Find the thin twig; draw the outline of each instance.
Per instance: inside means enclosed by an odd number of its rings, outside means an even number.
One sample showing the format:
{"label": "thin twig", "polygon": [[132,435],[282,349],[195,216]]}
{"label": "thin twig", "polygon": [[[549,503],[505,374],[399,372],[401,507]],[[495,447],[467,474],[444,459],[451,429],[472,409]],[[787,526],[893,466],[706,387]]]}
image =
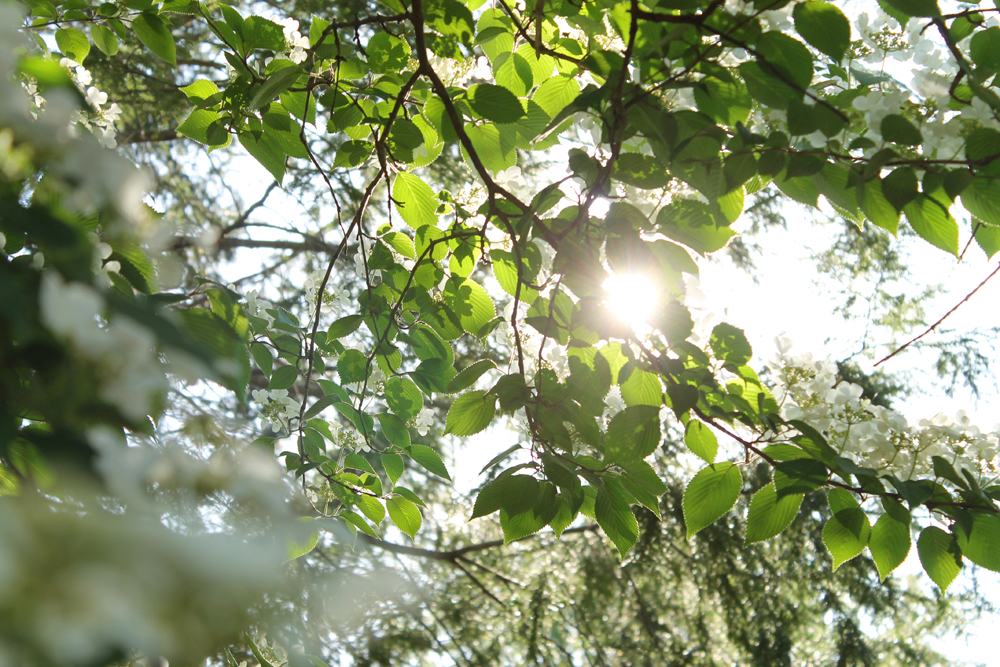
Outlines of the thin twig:
{"label": "thin twig", "polygon": [[979,290],[998,273],[1000,273],[1000,265],[998,265],[985,279],[970,292],[958,303],[927,329],[922,333],[904,344],[887,356],[873,365],[876,367],[892,358],[913,344],[932,332],[960,307],[969,300]]}

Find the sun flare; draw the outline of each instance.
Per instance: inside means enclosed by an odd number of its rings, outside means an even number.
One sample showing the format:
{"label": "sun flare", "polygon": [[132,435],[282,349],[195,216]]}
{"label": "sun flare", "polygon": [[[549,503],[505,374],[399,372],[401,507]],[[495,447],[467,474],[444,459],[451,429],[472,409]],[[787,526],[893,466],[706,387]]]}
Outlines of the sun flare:
{"label": "sun flare", "polygon": [[655,312],[659,304],[659,297],[658,290],[653,282],[644,276],[636,274],[627,274],[623,275],[613,275],[604,282],[603,287],[607,293],[606,304],[620,320],[632,326],[647,323]]}

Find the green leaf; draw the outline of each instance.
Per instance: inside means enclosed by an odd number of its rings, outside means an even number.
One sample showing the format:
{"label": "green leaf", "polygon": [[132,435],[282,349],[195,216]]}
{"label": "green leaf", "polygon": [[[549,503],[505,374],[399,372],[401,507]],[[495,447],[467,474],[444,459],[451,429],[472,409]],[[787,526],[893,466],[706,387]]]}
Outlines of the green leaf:
{"label": "green leaf", "polygon": [[973,514],[972,528],[968,536],[963,529],[956,530],[955,537],[963,555],[975,564],[996,572],[1000,570],[1000,516],[993,514],[978,514]]}
{"label": "green leaf", "polygon": [[973,61],[977,66],[993,70],[1000,69],[1000,27],[991,27],[974,33],[969,45],[970,55]]}
{"label": "green leaf", "polygon": [[249,110],[259,110],[269,105],[284,92],[288,90],[298,79],[303,73],[303,69],[295,64],[277,70],[266,79],[252,99],[248,106]]}
{"label": "green leaf", "polygon": [[776,536],[786,529],[796,517],[803,498],[802,494],[792,494],[779,497],[773,482],[759,489],[750,503],[748,512],[745,545],[770,539]]}
{"label": "green leaf", "polygon": [[363,320],[363,316],[359,315],[348,315],[333,322],[327,332],[327,341],[338,339],[348,335],[352,333],[358,329]]}
{"label": "green leaf", "polygon": [[247,642],[250,646],[253,654],[262,667],[274,667],[274,665],[270,662],[261,654],[259,649],[255,641],[248,636],[248,642]]}
{"label": "green leaf", "polygon": [[554,118],[567,106],[576,99],[580,92],[580,85],[573,76],[553,76],[544,81],[535,91],[530,99],[537,104],[550,118]]}
{"label": "green leaf", "polygon": [[404,421],[394,414],[390,413],[379,413],[376,416],[382,428],[382,431],[389,442],[398,447],[406,448],[410,446],[411,441],[409,432]]}
{"label": "green leaf", "polygon": [[85,34],[81,31],[75,28],[68,27],[57,30],[55,34],[56,43],[59,49],[62,54],[78,63],[82,64],[90,50],[90,43]]}
{"label": "green leaf", "polygon": [[883,193],[883,185],[881,179],[874,179],[858,186],[862,193],[862,212],[871,222],[895,235],[898,231],[899,209],[890,204]]}
{"label": "green leaf", "polygon": [[449,383],[447,389],[447,393],[457,393],[462,391],[473,385],[483,374],[492,369],[496,368],[496,364],[491,359],[482,359],[472,364],[456,375]]}
{"label": "green leaf", "polygon": [[913,168],[908,166],[897,168],[882,180],[882,192],[886,200],[898,211],[902,211],[906,205],[912,201],[918,195],[918,181]]}
{"label": "green leaf", "polygon": [[446,433],[462,436],[475,434],[485,429],[495,416],[496,398],[492,396],[487,396],[487,392],[479,390],[466,393],[458,398],[449,409],[446,419]]}
{"label": "green leaf", "polygon": [[657,498],[663,495],[668,490],[666,485],[660,478],[649,463],[645,461],[634,461],[632,462],[625,462],[618,465],[626,472],[626,478],[632,482],[638,487],[647,493]]}
{"label": "green leaf", "polygon": [[707,114],[718,123],[732,127],[747,120],[752,106],[752,99],[745,85],[736,80],[724,81],[714,77],[707,77],[694,87],[694,97],[700,111]]}
{"label": "green leaf", "polygon": [[782,109],[787,108],[792,101],[803,99],[802,93],[764,70],[761,65],[756,62],[744,62],[739,67],[739,71],[752,97],[766,106]]}
{"label": "green leaf", "polygon": [[[206,145],[214,147],[229,145],[231,137],[223,124],[219,113],[205,109],[195,109],[177,129],[178,133]],[[282,171],[284,165],[282,161]]]}
{"label": "green leaf", "polygon": [[397,72],[405,68],[409,60],[410,48],[407,42],[386,32],[376,32],[370,39],[366,48],[369,66],[373,72],[380,73]]}
{"label": "green leaf", "polygon": [[207,101],[212,98],[220,92],[219,88],[214,82],[204,79],[199,79],[191,84],[180,89],[190,100],[200,107]]}
{"label": "green leaf", "polygon": [[917,543],[918,554],[924,569],[937,586],[944,592],[962,569],[962,554],[954,536],[935,526],[929,526],[922,531]]}
{"label": "green leaf", "polygon": [[505,510],[501,510],[500,515],[500,522],[504,537],[504,544],[507,545],[514,541],[522,539],[539,531],[546,525],[545,519],[534,511],[526,511],[516,515],[512,515]]}
{"label": "green leaf", "polygon": [[823,463],[814,459],[806,458],[787,461],[781,461],[775,465],[774,484],[779,497],[791,494],[802,494],[811,492],[821,487],[826,481],[829,475],[827,468]]}
{"label": "green leaf", "polygon": [[485,83],[472,86],[468,92],[470,104],[475,112],[484,118],[499,123],[512,123],[526,115],[521,103],[511,91],[504,87],[492,84]]}
{"label": "green leaf", "polygon": [[169,28],[159,16],[149,11],[145,11],[133,18],[132,28],[139,39],[154,55],[176,67],[176,49],[173,35]]}
{"label": "green leaf", "polygon": [[258,366],[267,378],[270,378],[273,366],[273,358],[269,349],[261,343],[253,343],[250,347],[250,352]]}
{"label": "green leaf", "polygon": [[337,364],[337,368],[340,378],[341,385],[362,382],[368,377],[368,359],[361,351],[354,349],[348,349],[340,357]]}
{"label": "green leaf", "polygon": [[[508,141],[506,137],[502,137],[497,126],[491,123],[479,125],[470,125],[465,128],[474,150],[478,155],[485,167],[495,173],[516,165],[516,146],[513,141]],[[467,163],[471,167],[473,163],[464,144],[462,144],[462,153]]]}
{"label": "green leaf", "polygon": [[745,365],[750,359],[752,355],[752,348],[747,340],[743,330],[727,323],[722,323],[714,327],[710,339],[710,343],[714,356],[719,360],[736,367]]}
{"label": "green leaf", "polygon": [[391,520],[399,529],[413,539],[420,528],[422,523],[422,518],[418,507],[412,502],[406,498],[402,497],[394,497],[386,500],[386,506]]}
{"label": "green leaf", "polygon": [[384,520],[386,512],[385,508],[379,500],[367,495],[358,495],[355,499],[356,504],[363,514],[377,526]]}
{"label": "green leaf", "polygon": [[388,244],[391,248],[404,257],[411,259],[416,259],[416,253],[414,244],[412,239],[405,234],[398,232],[389,232],[381,237],[381,240]]}
{"label": "green leaf", "polygon": [[941,15],[936,0],[884,0],[887,5],[907,16],[916,17],[936,17]]}
{"label": "green leaf", "polygon": [[282,366],[274,370],[267,389],[271,390],[289,389],[295,383],[298,378],[298,369],[294,366],[289,365],[287,366]]}
{"label": "green leaf", "polygon": [[439,454],[433,449],[429,447],[421,445],[412,445],[409,451],[411,458],[424,468],[432,473],[450,481],[452,479],[448,471]]}
{"label": "green leaf", "polygon": [[909,120],[902,116],[897,114],[891,114],[883,118],[881,122],[880,129],[883,139],[892,142],[903,145],[912,146],[920,145],[923,141],[922,135],[919,129],[912,124]]}
{"label": "green leaf", "polygon": [[[152,294],[156,289],[156,270],[151,260],[144,250],[137,246],[118,243],[109,259],[120,263],[120,273],[135,289],[144,294]],[[243,319],[244,325],[247,320]]]}
{"label": "green leaf", "polygon": [[627,380],[621,384],[621,393],[626,406],[650,406],[658,408],[663,405],[663,389],[658,375],[639,369],[633,369]]}
{"label": "green leaf", "polygon": [[[227,21],[232,17],[235,27],[241,19],[243,29],[239,29],[243,37],[243,51],[249,54],[253,49],[264,49],[274,51],[282,51],[286,47],[282,27],[276,23],[256,15],[252,15],[243,20],[224,10],[227,15]],[[198,13],[197,4],[194,13]]]}
{"label": "green leaf", "polygon": [[959,241],[958,224],[941,204],[935,200],[921,193],[915,200],[905,206],[904,210],[907,220],[920,237],[937,247],[958,257]]}
{"label": "green leaf", "polygon": [[682,503],[688,539],[726,514],[735,504],[742,488],[742,478],[738,465],[728,462],[711,465],[697,473],[685,490]]}
{"label": "green leaf", "polygon": [[[269,171],[278,183],[282,181],[286,166],[286,155],[274,149],[263,141],[265,135],[261,137],[262,141],[257,141],[250,132],[240,132],[239,137],[240,144],[263,166]],[[202,110],[196,110],[192,115]]]}
{"label": "green leaf", "polygon": [[977,224],[975,228],[974,235],[977,243],[983,250],[986,254],[988,258],[992,258],[997,252],[1000,252],[1000,228],[982,224]]}
{"label": "green leaf", "polygon": [[416,384],[408,378],[398,377],[392,377],[386,381],[384,391],[388,406],[402,421],[408,421],[417,415],[423,407],[423,396]]}
{"label": "green leaf", "polygon": [[807,47],[797,40],[778,31],[768,31],[759,36],[757,43],[758,62],[762,70],[773,73],[784,82],[804,90],[811,84],[813,73],[813,58]]}
{"label": "green leaf", "polygon": [[987,167],[990,163],[994,162],[1000,153],[1000,132],[990,127],[984,127],[975,130],[968,135],[965,142],[967,159],[975,163],[983,163],[977,166],[981,169]]}
{"label": "green leaf", "polygon": [[796,4],[793,11],[793,15],[796,31],[811,45],[838,63],[842,60],[851,42],[851,30],[849,21],[837,7],[829,3],[816,1]]}
{"label": "green leaf", "polygon": [[627,462],[641,460],[653,453],[659,444],[661,438],[659,412],[659,406],[636,405],[627,407],[612,418],[608,427],[604,453],[607,462]]}
{"label": "green leaf", "polygon": [[617,547],[621,558],[624,558],[635,542],[638,536],[638,524],[627,498],[627,493],[618,480],[606,479],[604,485],[599,487],[595,505],[595,516],[599,526]]}
{"label": "green leaf", "polygon": [[328,394],[321,397],[308,408],[304,414],[304,418],[308,420],[320,414],[325,409],[336,403],[343,403],[345,399],[337,394]]}
{"label": "green leaf", "polygon": [[883,580],[906,559],[911,547],[911,541],[909,524],[900,522],[888,514],[883,514],[872,529],[871,536],[868,546],[877,567],[880,579]]}
{"label": "green leaf", "polygon": [[697,420],[691,420],[687,426],[685,436],[685,443],[692,452],[710,464],[714,463],[718,448],[718,441],[716,436],[709,426]]}
{"label": "green leaf", "polygon": [[858,507],[850,507],[836,512],[828,521],[823,529],[822,538],[825,545],[833,558],[835,571],[843,563],[859,555],[868,544],[871,533],[871,527],[866,514]]}
{"label": "green leaf", "polygon": [[396,177],[392,190],[397,209],[405,222],[415,230],[425,225],[436,226],[438,218],[436,211],[438,206],[437,197],[428,185],[418,177],[407,172],[399,172]]}
{"label": "green leaf", "polygon": [[[424,5],[425,18],[427,26],[438,32],[446,38],[440,41],[450,46],[456,42],[462,44],[471,50],[473,36],[475,32],[475,22],[471,12],[465,5],[455,0],[428,0]],[[458,50],[450,52],[458,58]]]}
{"label": "green leaf", "polygon": [[352,140],[343,142],[338,148],[334,161],[334,167],[354,168],[362,164],[371,157],[374,150],[374,144],[366,141]]}
{"label": "green leaf", "polygon": [[975,178],[961,194],[961,200],[964,207],[974,216],[988,225],[995,226],[1000,226],[1000,184],[995,179],[983,178]]}
{"label": "green leaf", "polygon": [[515,516],[526,512],[535,506],[542,487],[539,481],[530,476],[511,474],[506,476],[501,476],[484,486],[478,495],[474,507],[471,519],[485,516],[502,509],[510,515]]}
{"label": "green leaf", "polygon": [[467,332],[475,335],[489,322],[494,318],[496,314],[493,302],[484,288],[470,279],[454,276],[447,281],[443,291],[443,301],[457,316],[463,329]]}
{"label": "green leaf", "polygon": [[701,254],[714,252],[724,247],[735,234],[728,226],[717,226],[715,219],[708,205],[698,201],[687,199],[672,202],[658,213],[656,223],[659,231],[669,238],[690,248]]}
{"label": "green leaf", "polygon": [[[286,563],[310,553],[318,544],[319,534],[318,530],[312,530],[303,540],[288,539],[286,543]],[[299,520],[305,523],[312,523],[312,518],[304,517]]]}
{"label": "green leaf", "polygon": [[394,486],[404,471],[404,463],[402,458],[399,454],[393,453],[383,453],[381,456],[382,465]]}
{"label": "green leaf", "polygon": [[828,501],[832,514],[835,514],[842,510],[847,509],[856,508],[860,506],[853,494],[845,489],[837,488],[832,488],[828,490]]}
{"label": "green leaf", "polygon": [[636,153],[623,153],[615,163],[612,175],[615,179],[633,186],[646,189],[654,189],[664,187],[669,181],[669,177],[661,163],[655,157]]}

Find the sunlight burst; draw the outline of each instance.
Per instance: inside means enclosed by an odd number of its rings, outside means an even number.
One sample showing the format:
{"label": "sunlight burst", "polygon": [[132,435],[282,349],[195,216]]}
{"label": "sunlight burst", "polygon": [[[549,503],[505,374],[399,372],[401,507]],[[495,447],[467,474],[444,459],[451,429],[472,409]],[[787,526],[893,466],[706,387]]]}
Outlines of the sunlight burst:
{"label": "sunlight burst", "polygon": [[647,323],[654,313],[659,304],[658,290],[654,283],[645,276],[636,274],[612,275],[602,285],[608,295],[606,301],[607,306],[624,322],[632,326]]}

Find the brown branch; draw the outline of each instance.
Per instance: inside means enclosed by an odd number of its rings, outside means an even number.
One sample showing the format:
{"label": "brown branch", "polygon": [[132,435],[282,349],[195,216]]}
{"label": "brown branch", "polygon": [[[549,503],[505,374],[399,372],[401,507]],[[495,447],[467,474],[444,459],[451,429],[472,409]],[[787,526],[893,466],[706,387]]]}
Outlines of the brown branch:
{"label": "brown branch", "polygon": [[[222,238],[210,245],[220,250],[228,250],[238,248],[291,250],[297,252],[315,251],[333,254],[337,252],[337,247],[308,234],[303,241],[286,241],[231,238]],[[179,236],[174,238],[168,248],[173,251],[177,251],[200,246],[199,240],[191,237]]]}
{"label": "brown branch", "polygon": [[483,582],[457,560],[452,561],[452,564],[460,570],[482,591],[491,599],[502,607],[507,606],[498,597],[487,588]]}
{"label": "brown branch", "polygon": [[921,334],[910,340],[873,365],[876,367],[892,358],[907,348],[932,332],[960,307],[968,301],[979,290],[998,273],[1000,273],[1000,265],[998,265],[985,279],[970,292],[958,303]]}
{"label": "brown branch", "polygon": [[230,233],[245,226],[250,215],[258,208],[262,207],[269,196],[278,185],[278,181],[272,181],[263,194],[260,199],[247,208],[234,222],[224,228],[220,234],[220,239]]}
{"label": "brown branch", "polygon": [[148,132],[144,130],[139,130],[126,134],[119,134],[116,139],[118,145],[127,145],[143,143],[151,143],[172,141],[182,138],[175,130],[167,130],[152,132]]}
{"label": "brown branch", "polygon": [[[376,547],[393,553],[446,562],[454,562],[460,559],[469,560],[464,558],[468,554],[503,546],[506,543],[502,540],[494,540],[473,544],[447,551],[436,551],[384,541],[359,532],[358,537],[370,546]],[[595,523],[564,530],[563,535],[597,531],[598,527]],[[524,541],[538,537],[542,533],[535,533],[514,541]]]}

